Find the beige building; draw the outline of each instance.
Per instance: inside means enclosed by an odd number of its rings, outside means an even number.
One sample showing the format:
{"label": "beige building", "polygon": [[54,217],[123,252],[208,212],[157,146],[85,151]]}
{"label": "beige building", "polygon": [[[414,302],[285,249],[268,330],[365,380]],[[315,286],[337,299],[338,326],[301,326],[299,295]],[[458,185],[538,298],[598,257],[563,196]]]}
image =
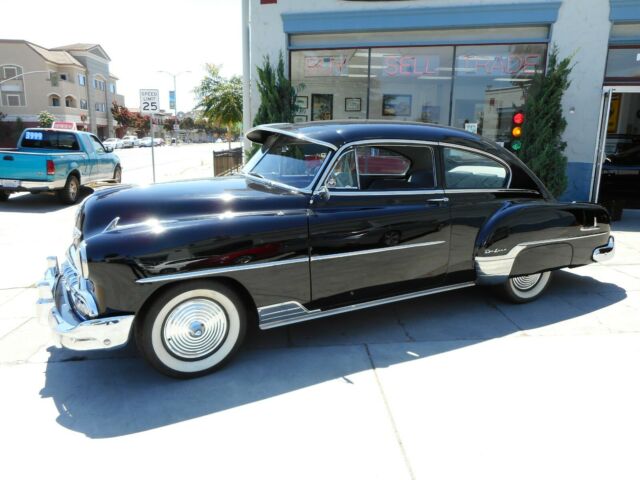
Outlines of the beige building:
{"label": "beige building", "polygon": [[115,126],[111,111],[112,101],[124,105],[124,98],[117,94],[116,77],[109,72],[110,58],[99,44],[76,44],[48,49],[24,40],[0,40],[0,111],[7,116],[3,121],[14,122],[19,118],[28,126],[36,123],[39,112],[46,110],[55,116],[57,120],[76,122],[79,127],[97,134],[101,138],[115,136]]}

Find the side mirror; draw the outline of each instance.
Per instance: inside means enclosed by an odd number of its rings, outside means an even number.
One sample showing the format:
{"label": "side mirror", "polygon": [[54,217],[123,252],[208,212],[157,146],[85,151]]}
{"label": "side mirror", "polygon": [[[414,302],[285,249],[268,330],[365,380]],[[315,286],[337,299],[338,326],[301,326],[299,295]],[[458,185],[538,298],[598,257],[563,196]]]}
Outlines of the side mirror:
{"label": "side mirror", "polygon": [[326,184],[325,183],[318,191],[318,197],[325,201],[330,199],[330,192]]}
{"label": "side mirror", "polygon": [[110,146],[104,146],[104,149],[106,153],[110,153],[114,151],[114,148]]}

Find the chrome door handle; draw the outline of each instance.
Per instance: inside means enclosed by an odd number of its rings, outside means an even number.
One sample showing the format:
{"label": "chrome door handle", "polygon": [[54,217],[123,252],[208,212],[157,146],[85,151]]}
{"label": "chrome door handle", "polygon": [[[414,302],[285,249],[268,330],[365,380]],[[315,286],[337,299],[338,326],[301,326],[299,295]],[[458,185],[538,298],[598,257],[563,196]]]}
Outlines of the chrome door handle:
{"label": "chrome door handle", "polygon": [[427,202],[434,203],[445,203],[449,201],[449,198],[447,197],[442,197],[440,198],[436,198],[428,199]]}

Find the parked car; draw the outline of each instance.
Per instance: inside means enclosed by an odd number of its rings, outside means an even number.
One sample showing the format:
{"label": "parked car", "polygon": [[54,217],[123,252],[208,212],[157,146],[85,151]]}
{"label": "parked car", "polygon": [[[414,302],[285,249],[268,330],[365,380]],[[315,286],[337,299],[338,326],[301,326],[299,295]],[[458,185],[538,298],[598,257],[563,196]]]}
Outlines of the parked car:
{"label": "parked car", "polygon": [[122,139],[114,138],[108,138],[102,142],[103,146],[111,148],[112,150],[119,149],[123,148],[123,143]]}
{"label": "parked car", "polygon": [[263,145],[238,175],[140,187],[124,186],[98,191],[81,205],[75,226],[77,233],[62,268],[53,256],[40,289],[42,306],[63,346],[77,350],[114,348],[126,344],[133,335],[144,357],[161,372],[176,377],[192,377],[219,368],[239,347],[250,322],[267,329],[436,293],[481,285],[497,286],[511,302],[530,302],[544,293],[554,270],[599,262],[611,257],[615,249],[607,211],[597,204],[556,202],[540,181],[517,157],[498,145],[473,134],[453,128],[405,122],[315,122],[304,124],[259,126],[246,134],[249,140]]}
{"label": "parked car", "polygon": [[139,146],[142,147],[151,147],[153,142],[153,141],[152,137],[142,137],[144,138],[140,139]]}
{"label": "parked car", "polygon": [[165,144],[165,142],[163,138],[154,137],[153,142],[154,142],[154,146],[164,146]]}
{"label": "parked car", "polygon": [[7,201],[12,193],[27,191],[32,193],[55,192],[61,202],[67,204],[76,203],[81,186],[101,181],[112,181],[120,184],[122,171],[119,157],[114,154],[111,146],[104,146],[96,136],[87,132],[38,128],[28,128],[22,133],[16,149],[0,150],[0,201]]}
{"label": "parked car", "polygon": [[138,137],[134,135],[127,135],[122,138],[123,144],[123,148],[127,148],[138,147],[140,146],[140,141]]}

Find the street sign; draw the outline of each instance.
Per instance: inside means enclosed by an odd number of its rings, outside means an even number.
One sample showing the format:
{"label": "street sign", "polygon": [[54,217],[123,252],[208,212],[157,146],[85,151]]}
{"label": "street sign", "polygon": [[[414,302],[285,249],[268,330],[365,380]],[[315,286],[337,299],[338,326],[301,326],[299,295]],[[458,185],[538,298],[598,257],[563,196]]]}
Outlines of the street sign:
{"label": "street sign", "polygon": [[140,89],[140,113],[144,115],[145,114],[153,114],[159,112],[159,90],[155,89]]}
{"label": "street sign", "polygon": [[176,92],[174,91],[169,91],[169,108],[171,109],[175,109],[176,107]]}

